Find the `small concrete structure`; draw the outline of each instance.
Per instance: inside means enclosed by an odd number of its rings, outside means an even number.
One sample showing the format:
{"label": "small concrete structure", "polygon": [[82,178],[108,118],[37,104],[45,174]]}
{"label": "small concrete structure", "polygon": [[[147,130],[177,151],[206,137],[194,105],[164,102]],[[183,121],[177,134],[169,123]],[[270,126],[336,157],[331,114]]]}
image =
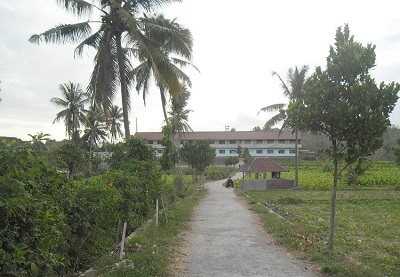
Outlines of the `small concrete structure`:
{"label": "small concrete structure", "polygon": [[[256,190],[279,189],[288,189],[294,187],[294,180],[282,179],[280,177],[280,172],[287,172],[288,170],[270,159],[263,157],[257,157],[247,163],[238,168],[238,172],[243,172],[243,177],[240,184],[240,189],[245,191],[246,190]],[[250,173],[255,173],[255,179],[245,179],[245,173],[252,174]],[[271,172],[271,178],[267,180],[267,172]],[[259,179],[260,173],[262,173],[262,179]]]}

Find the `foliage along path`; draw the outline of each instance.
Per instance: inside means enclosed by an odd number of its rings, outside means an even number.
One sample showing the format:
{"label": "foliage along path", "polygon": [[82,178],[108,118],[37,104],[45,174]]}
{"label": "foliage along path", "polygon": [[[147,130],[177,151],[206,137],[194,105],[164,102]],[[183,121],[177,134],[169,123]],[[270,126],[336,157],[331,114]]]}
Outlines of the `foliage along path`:
{"label": "foliage along path", "polygon": [[[206,183],[205,187],[209,192],[205,199],[198,206],[193,219],[192,229],[187,236],[189,243],[184,276],[244,276],[303,277],[314,277],[319,275],[307,269],[304,263],[276,248],[257,223],[257,218],[248,208],[247,204],[236,195],[232,188],[226,188],[222,185],[226,180],[221,180],[214,182]],[[233,179],[240,178],[241,173],[236,175]]]}

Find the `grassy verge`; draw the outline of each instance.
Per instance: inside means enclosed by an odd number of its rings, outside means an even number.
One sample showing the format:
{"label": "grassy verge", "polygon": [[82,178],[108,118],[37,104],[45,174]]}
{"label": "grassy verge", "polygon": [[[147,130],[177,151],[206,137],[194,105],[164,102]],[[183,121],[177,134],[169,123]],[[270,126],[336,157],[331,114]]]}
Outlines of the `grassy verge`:
{"label": "grassy verge", "polygon": [[400,276],[400,195],[399,191],[372,190],[354,191],[347,190],[338,192],[336,211],[335,238],[334,245],[335,249],[332,253],[327,250],[331,191],[304,191],[300,190],[290,191],[275,191],[253,191],[248,193],[251,209],[259,214],[264,224],[266,231],[271,234],[277,244],[280,244],[299,257],[309,260],[318,267],[319,271],[331,276],[344,276],[348,277],[357,276],[369,277],[384,276]]}
{"label": "grassy verge", "polygon": [[154,221],[150,222],[137,231],[135,236],[127,241],[126,246],[126,254],[122,263],[118,257],[118,253],[113,254],[106,257],[95,266],[96,271],[85,276],[119,277],[126,276],[178,276],[179,268],[174,267],[176,263],[175,259],[179,258],[179,250],[184,243],[184,239],[181,235],[191,227],[189,223],[194,209],[193,209],[206,194],[206,190],[201,190],[196,193],[183,199],[160,214],[158,227],[156,227]]}

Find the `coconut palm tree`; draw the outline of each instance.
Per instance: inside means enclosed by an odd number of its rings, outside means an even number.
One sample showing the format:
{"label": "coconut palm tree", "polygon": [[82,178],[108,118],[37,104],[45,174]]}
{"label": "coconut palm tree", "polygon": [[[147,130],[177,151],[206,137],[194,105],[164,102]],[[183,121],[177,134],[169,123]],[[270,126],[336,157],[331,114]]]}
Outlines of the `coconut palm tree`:
{"label": "coconut palm tree", "polygon": [[[180,161],[180,149],[175,145],[180,145],[182,135],[186,132],[193,131],[188,123],[188,119],[189,113],[193,111],[186,108],[187,102],[190,96],[190,92],[188,91],[186,86],[184,86],[180,94],[178,99],[171,98],[171,111],[167,113],[171,116],[167,119],[172,128],[171,140],[172,144],[177,154],[178,169],[179,176],[183,184],[183,179],[181,166]],[[177,143],[175,143],[175,138],[177,134]]]}
{"label": "coconut palm tree", "polygon": [[56,97],[50,99],[51,102],[57,106],[64,109],[57,113],[56,117],[53,122],[53,124],[64,118],[64,122],[66,129],[66,134],[68,138],[73,140],[77,139],[79,132],[80,125],[83,120],[84,116],[83,112],[84,110],[84,105],[88,100],[87,94],[82,91],[79,84],[75,84],[70,82],[63,84],[58,85],[62,95],[61,99]]}
{"label": "coconut palm tree", "polygon": [[105,117],[103,112],[99,109],[94,106],[90,106],[88,110],[85,110],[85,118],[83,123],[85,127],[82,139],[95,147],[99,146],[99,144],[107,139],[107,131]]}
{"label": "coconut palm tree", "polygon": [[[287,74],[287,82],[286,84],[278,73],[274,71],[272,75],[277,76],[280,81],[280,85],[282,89],[285,96],[288,97],[290,102],[293,102],[301,99],[303,95],[303,85],[305,81],[305,77],[308,70],[308,66],[302,66],[299,70],[296,65],[294,69],[290,68]],[[287,118],[285,109],[286,105],[284,104],[276,104],[276,107],[279,107],[279,114],[267,121],[264,127],[271,127],[279,121],[285,120],[282,126],[282,129],[286,128],[287,124]],[[296,128],[295,133],[295,186],[298,186],[298,131]],[[266,111],[267,107],[260,109]]]}
{"label": "coconut palm tree", "polygon": [[172,131],[173,135],[179,134],[178,135],[179,140],[182,134],[186,132],[192,132],[192,129],[188,123],[189,119],[188,118],[189,114],[193,110],[186,109],[187,102],[190,96],[190,93],[185,86],[179,96],[179,100],[171,99],[171,111],[167,113],[170,115],[169,120],[172,127]]}
{"label": "coconut palm tree", "polygon": [[120,123],[123,122],[123,117],[122,108],[118,107],[119,106],[113,105],[109,113],[107,124],[109,131],[111,139],[111,143],[112,143],[120,137],[124,136],[123,135],[121,128],[122,124]]}
{"label": "coconut palm tree", "polygon": [[[163,15],[158,15],[157,17],[147,19],[147,23],[152,24],[158,24],[163,26],[166,30],[162,36],[160,33],[150,29],[146,34],[149,38],[158,43],[163,54],[167,56],[169,63],[165,65],[173,70],[179,79],[181,83],[191,87],[191,79],[180,69],[189,66],[198,71],[198,70],[193,64],[188,61],[192,56],[192,48],[193,44],[192,37],[190,30],[181,26],[173,20],[165,19]],[[153,69],[149,60],[145,60],[131,72],[135,76],[137,81],[136,88],[138,92],[142,91],[144,104],[149,90],[149,86],[152,79],[151,77],[154,76]],[[159,82],[159,80],[155,79],[155,83],[159,88],[165,122],[168,124],[168,118],[166,108],[167,104],[166,93],[168,89],[163,82]],[[177,99],[177,98],[175,93],[170,92],[171,97]],[[187,60],[176,58],[177,55],[181,56]],[[175,55],[172,58],[171,54]]]}
{"label": "coconut palm tree", "polygon": [[85,117],[84,123],[85,127],[84,134],[81,139],[85,142],[88,142],[89,146],[89,175],[92,176],[92,154],[93,146],[98,146],[100,141],[105,141],[107,136],[106,128],[105,119],[104,113],[95,105],[91,105],[89,110],[85,110]]}
{"label": "coconut palm tree", "polygon": [[[160,36],[167,36],[171,35],[166,28],[157,21],[152,21],[150,16],[145,15],[144,12],[151,13],[168,3],[175,2],[180,0],[159,0],[155,1],[149,0],[124,1],[120,0],[94,0],[90,3],[84,0],[56,0],[60,5],[77,16],[89,15],[95,9],[100,18],[96,20],[88,20],[74,24],[63,24],[37,35],[32,35],[29,42],[39,43],[43,40],[47,43],[73,43],[80,42],[75,51],[75,55],[81,55],[85,47],[92,47],[97,51],[94,60],[95,65],[91,77],[88,90],[96,103],[102,105],[104,111],[109,111],[117,92],[117,87],[121,89],[122,106],[124,122],[125,138],[129,138],[130,134],[129,122],[130,102],[130,90],[134,80],[127,75],[132,71],[131,59],[135,58],[141,62],[146,61],[150,64],[154,76],[158,84],[163,84],[173,96],[182,88],[177,75],[170,65],[168,57],[161,50],[158,42],[149,38],[146,33],[156,33]],[[98,30],[92,34],[91,24],[99,24]],[[173,44],[178,40],[171,38],[169,42]],[[124,40],[129,44],[123,44]]]}

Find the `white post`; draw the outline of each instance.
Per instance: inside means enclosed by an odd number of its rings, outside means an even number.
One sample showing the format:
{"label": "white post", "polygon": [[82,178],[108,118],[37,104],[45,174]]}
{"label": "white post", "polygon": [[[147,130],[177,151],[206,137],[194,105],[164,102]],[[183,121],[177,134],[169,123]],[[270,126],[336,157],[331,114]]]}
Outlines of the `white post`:
{"label": "white post", "polygon": [[159,209],[158,198],[156,201],[156,228],[158,225],[158,221],[159,213]]}
{"label": "white post", "polygon": [[120,253],[119,257],[121,261],[123,256],[124,250],[124,246],[126,231],[127,224],[128,223],[124,222],[123,229],[122,237],[121,246]]}

